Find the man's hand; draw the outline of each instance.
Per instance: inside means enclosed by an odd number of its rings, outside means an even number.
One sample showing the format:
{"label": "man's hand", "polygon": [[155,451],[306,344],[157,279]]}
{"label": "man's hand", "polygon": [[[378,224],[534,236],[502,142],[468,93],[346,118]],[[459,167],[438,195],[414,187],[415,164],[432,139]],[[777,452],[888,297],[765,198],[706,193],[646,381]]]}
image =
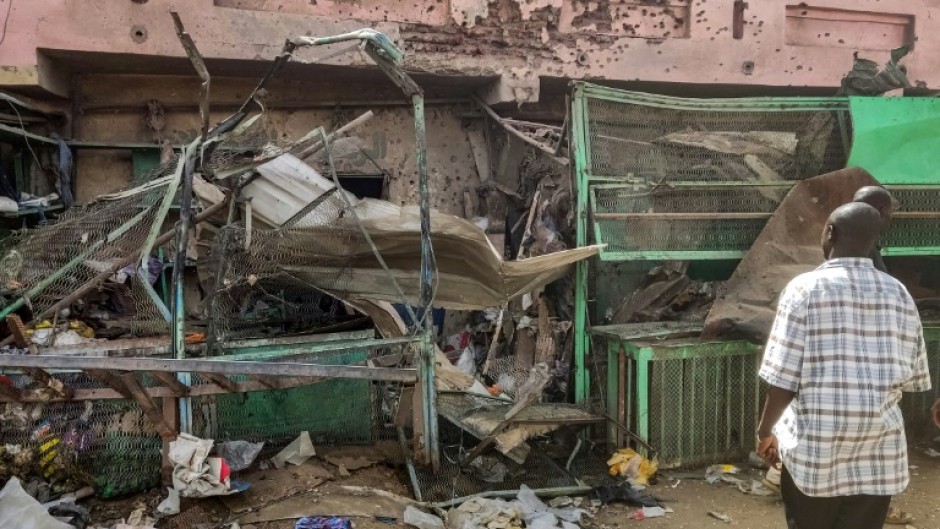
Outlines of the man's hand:
{"label": "man's hand", "polygon": [[931,412],[933,420],[936,426],[940,429],[940,398],[938,398],[933,405]]}
{"label": "man's hand", "polygon": [[761,436],[759,434],[758,439],[757,453],[769,466],[780,470],[779,445],[777,438],[773,435]]}

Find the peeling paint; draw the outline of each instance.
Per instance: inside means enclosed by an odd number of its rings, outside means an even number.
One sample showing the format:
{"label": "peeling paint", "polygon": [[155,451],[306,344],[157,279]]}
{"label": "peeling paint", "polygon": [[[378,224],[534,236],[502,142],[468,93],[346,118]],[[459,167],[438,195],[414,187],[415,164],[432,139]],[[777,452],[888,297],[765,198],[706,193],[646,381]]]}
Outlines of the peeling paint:
{"label": "peeling paint", "polygon": [[450,10],[452,19],[458,26],[471,27],[476,25],[478,19],[486,18],[489,14],[489,7],[492,2],[489,0],[450,0]]}

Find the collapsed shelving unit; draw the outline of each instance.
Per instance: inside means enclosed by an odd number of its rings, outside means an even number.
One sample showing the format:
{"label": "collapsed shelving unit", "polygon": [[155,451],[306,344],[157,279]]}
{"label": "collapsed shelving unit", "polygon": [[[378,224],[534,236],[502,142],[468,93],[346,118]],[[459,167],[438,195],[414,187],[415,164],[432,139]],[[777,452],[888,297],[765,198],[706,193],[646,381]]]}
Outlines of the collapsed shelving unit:
{"label": "collapsed shelving unit", "polygon": [[[790,189],[801,180],[844,168],[852,146],[854,98],[779,98],[685,99],[618,90],[575,82],[571,107],[573,173],[577,184],[577,244],[606,244],[598,259],[578,265],[576,286],[575,349],[578,400],[606,400],[608,411],[656,448],[664,466],[701,463],[749,451],[760,403],[757,373],[761,349],[747,342],[705,341],[697,337],[702,325],[676,323],[600,325],[618,297],[626,297],[650,268],[667,261],[686,261],[701,274],[725,278],[744,255]],[[940,255],[940,181],[898,174],[881,180],[903,206],[882,242],[888,256]],[[587,359],[589,352],[600,357],[593,365],[606,360],[607,388],[592,376]],[[940,368],[940,344],[931,342],[930,352],[932,364]],[[611,430],[610,441],[624,442]]]}

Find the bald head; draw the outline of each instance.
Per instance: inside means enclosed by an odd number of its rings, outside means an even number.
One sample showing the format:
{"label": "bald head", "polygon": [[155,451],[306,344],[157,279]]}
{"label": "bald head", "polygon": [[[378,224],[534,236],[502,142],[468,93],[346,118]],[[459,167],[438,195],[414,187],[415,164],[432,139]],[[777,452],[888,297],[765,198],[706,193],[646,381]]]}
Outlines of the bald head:
{"label": "bald head", "polygon": [[882,227],[882,219],[877,209],[865,203],[859,202],[851,202],[841,206],[832,212],[828,219],[822,235],[822,244],[824,253],[827,259],[846,257],[868,257],[873,249]]}
{"label": "bald head", "polygon": [[894,202],[893,198],[889,192],[883,187],[879,186],[866,186],[859,189],[853,197],[853,201],[870,205],[877,210],[882,219],[882,227],[885,229],[890,222],[893,214]]}

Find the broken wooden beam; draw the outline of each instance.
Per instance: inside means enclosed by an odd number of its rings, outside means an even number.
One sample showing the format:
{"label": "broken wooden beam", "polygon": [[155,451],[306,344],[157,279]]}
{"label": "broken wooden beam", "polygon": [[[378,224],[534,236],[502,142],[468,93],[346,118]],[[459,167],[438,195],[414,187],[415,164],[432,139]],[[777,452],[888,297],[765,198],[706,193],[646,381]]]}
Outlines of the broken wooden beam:
{"label": "broken wooden beam", "polygon": [[166,372],[153,371],[148,373],[164,385],[166,387],[177,397],[188,396],[190,392],[190,387],[179,381],[175,374]]}
{"label": "broken wooden beam", "polygon": [[[94,400],[117,400],[130,398],[110,387],[89,389],[75,389],[73,395],[67,399],[61,396],[50,396],[47,390],[41,389],[22,390],[19,402],[56,402]],[[238,382],[238,393],[266,391],[276,389],[287,389],[314,384],[329,379],[320,377],[274,377],[281,379],[277,388],[272,388],[257,381]],[[229,390],[214,383],[206,383],[190,387],[188,397],[197,397],[232,393]],[[172,389],[162,386],[143,388],[153,398],[173,398],[177,396]],[[16,400],[0,394],[0,403],[9,402],[16,402]]]}
{"label": "broken wooden beam", "polygon": [[21,402],[23,395],[23,391],[16,387],[1,381],[0,382],[0,396],[15,402]]}
{"label": "broken wooden beam", "polygon": [[213,382],[231,392],[239,392],[239,388],[237,383],[233,381],[223,374],[200,372],[198,374],[202,377]]}
{"label": "broken wooden beam", "polygon": [[84,369],[86,374],[112,389],[124,397],[129,399],[134,398],[122,380],[121,377],[105,369]]}
{"label": "broken wooden beam", "polygon": [[256,374],[278,376],[320,377],[343,378],[398,382],[415,382],[418,374],[414,368],[391,368],[280,362],[232,361],[187,358],[181,359],[131,358],[61,356],[47,355],[0,355],[0,368],[32,368],[79,369],[87,372],[107,370],[128,371],[148,371],[202,373],[233,375],[237,374],[248,375]]}
{"label": "broken wooden beam", "polygon": [[140,407],[146,416],[164,439],[175,437],[178,433],[165,421],[162,409],[157,408],[156,404],[152,398],[144,389],[140,384],[136,372],[128,372],[120,377],[120,379],[133,399]]}

